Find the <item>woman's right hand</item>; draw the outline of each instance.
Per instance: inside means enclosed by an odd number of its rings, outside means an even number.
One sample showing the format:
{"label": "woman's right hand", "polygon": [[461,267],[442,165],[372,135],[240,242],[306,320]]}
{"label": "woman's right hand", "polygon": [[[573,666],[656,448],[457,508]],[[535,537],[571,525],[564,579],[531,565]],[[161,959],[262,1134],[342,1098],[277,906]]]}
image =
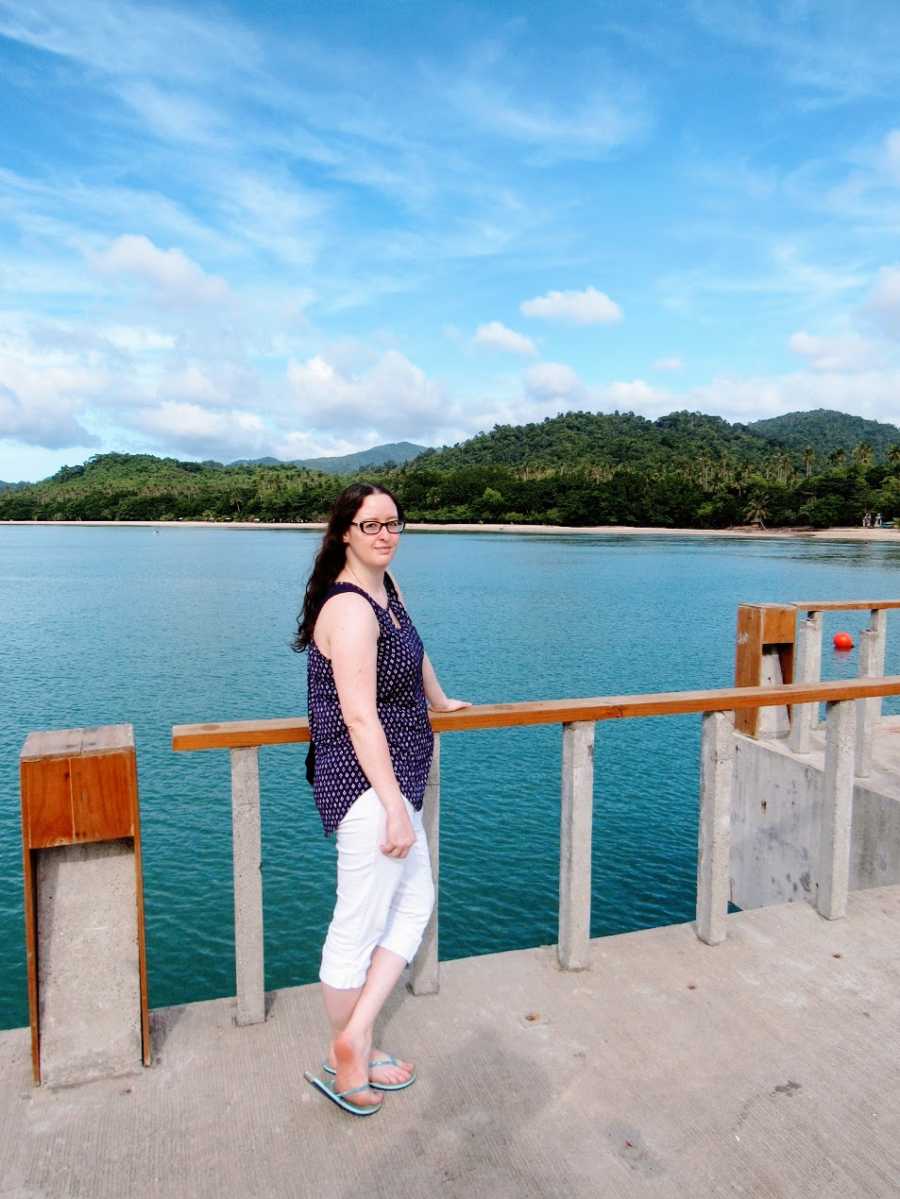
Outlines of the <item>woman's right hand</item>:
{"label": "woman's right hand", "polygon": [[386,819],[385,839],[380,848],[382,853],[396,859],[405,858],[414,844],[416,839],[405,803],[387,810]]}

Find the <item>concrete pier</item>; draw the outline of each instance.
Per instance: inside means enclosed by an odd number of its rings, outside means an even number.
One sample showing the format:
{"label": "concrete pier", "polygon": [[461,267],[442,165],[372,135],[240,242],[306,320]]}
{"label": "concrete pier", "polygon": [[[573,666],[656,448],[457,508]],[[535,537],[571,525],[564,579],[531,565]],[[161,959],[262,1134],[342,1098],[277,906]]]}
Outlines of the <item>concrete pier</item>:
{"label": "concrete pier", "polygon": [[[848,878],[839,880],[839,891],[900,884],[900,718],[893,716],[883,719],[871,744],[869,775],[852,779],[853,733],[846,728],[839,729],[834,748],[840,747],[841,803],[834,808],[838,766],[837,758],[829,766],[824,725],[806,733],[808,753],[794,752],[790,739],[736,737],[736,766],[732,798],[731,899],[743,909],[798,900],[816,900],[821,883],[828,892],[829,880],[820,874],[824,868],[848,869]],[[845,711],[843,724],[852,723]],[[849,862],[846,856],[849,833]]]}
{"label": "concrete pier", "polygon": [[272,993],[267,1023],[238,1028],[234,999],[153,1012],[155,1064],[134,1076],[61,1089],[31,1087],[28,1030],[0,1033],[0,1195],[5,1199],[161,1199],[319,1199],[331,1197],[542,1199],[564,1195],[587,1199],[715,1199],[740,1195],[761,1199],[895,1199],[900,1189],[900,954],[900,886],[850,893],[846,920],[827,921],[805,902],[730,915],[725,943],[711,949],[688,924],[591,941],[591,971],[563,973],[552,947],[442,963],[440,994],[419,997],[398,993],[383,1022],[382,1047],[417,1058],[420,1079],[405,1093],[387,1096],[383,1112],[365,1121],[341,1113],[303,1081],[302,1073],[320,1062],[325,1032],[317,985]]}

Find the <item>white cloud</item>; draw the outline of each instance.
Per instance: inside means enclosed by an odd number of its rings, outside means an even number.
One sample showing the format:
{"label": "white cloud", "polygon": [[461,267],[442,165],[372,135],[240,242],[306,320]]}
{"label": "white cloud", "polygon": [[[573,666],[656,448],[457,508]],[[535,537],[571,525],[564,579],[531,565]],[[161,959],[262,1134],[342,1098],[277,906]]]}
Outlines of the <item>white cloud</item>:
{"label": "white cloud", "polygon": [[145,81],[125,84],[119,90],[120,97],[134,109],[150,132],[163,140],[207,144],[217,140],[221,143],[220,121],[215,109],[194,98],[174,93],[169,83],[164,89]]}
{"label": "white cloud", "polygon": [[530,367],[524,374],[523,381],[526,392],[530,397],[544,400],[556,398],[575,398],[585,393],[584,385],[575,371],[565,363],[543,362]]}
{"label": "white cloud", "polygon": [[658,371],[669,371],[673,372],[683,369],[684,364],[681,358],[677,356],[670,356],[657,359],[653,364],[653,368]]}
{"label": "white cloud", "polygon": [[145,235],[122,235],[114,240],[106,250],[88,255],[92,264],[100,273],[130,276],[153,286],[161,297],[171,302],[194,304],[218,304],[230,297],[229,288],[224,279],[204,272],[200,266],[178,249],[161,250]]}
{"label": "white cloud", "polygon": [[814,336],[802,330],[791,335],[787,344],[791,350],[805,359],[815,371],[861,370],[871,365],[878,359],[878,348],[873,342],[856,334],[850,333],[826,337]]}
{"label": "white cloud", "polygon": [[178,76],[189,81],[214,79],[219,73],[234,73],[258,62],[258,43],[246,30],[219,13],[214,17],[168,7],[133,4],[123,0],[113,5],[101,0],[81,0],[77,6],[65,0],[43,0],[38,4],[26,4],[13,0],[0,0],[0,35],[115,75],[148,74],[167,79]]}
{"label": "white cloud", "polygon": [[0,336],[0,437],[49,448],[93,445],[97,439],[83,422],[88,406],[108,395],[114,381],[102,360],[93,355],[71,352],[67,346],[57,344],[49,350],[43,350],[24,337],[7,334]]}
{"label": "white cloud", "polygon": [[196,404],[166,401],[157,406],[142,408],[133,413],[129,421],[130,427],[149,435],[157,445],[166,449],[175,448],[180,452],[217,457],[254,457],[263,455],[268,439],[266,428],[258,414],[242,410],[214,411]]}
{"label": "white cloud", "polygon": [[306,432],[292,431],[279,438],[272,446],[271,455],[283,461],[314,458],[343,456],[358,451],[361,447],[358,442],[327,436],[315,436]]}
{"label": "white cloud", "polygon": [[101,330],[101,336],[118,349],[136,353],[172,349],[177,342],[173,335],[163,333],[150,327],[114,325]]}
{"label": "white cloud", "polygon": [[736,298],[747,297],[759,304],[765,300],[782,308],[786,302],[799,303],[806,309],[843,301],[847,293],[857,291],[865,286],[868,278],[862,271],[842,265],[831,267],[807,261],[800,247],[790,240],[778,239],[763,246],[759,255],[763,262],[762,269],[756,266],[732,269],[697,267],[662,276],[656,282],[664,305],[679,314],[693,316],[702,305],[708,308],[714,303],[717,316],[724,300],[733,305]]}
{"label": "white cloud", "polygon": [[695,407],[702,411],[722,416],[731,421],[749,421],[796,411],[825,408],[892,423],[900,423],[900,369],[862,371],[855,373],[802,371],[780,375],[742,378],[719,377],[679,398],[678,407]]}
{"label": "white cloud", "polygon": [[616,322],[622,319],[622,310],[610,297],[591,286],[581,291],[550,291],[545,295],[522,302],[519,308],[524,315],[535,318],[553,320],[579,325],[589,325]]}
{"label": "white cloud", "polygon": [[878,274],[875,285],[865,306],[865,311],[889,334],[900,336],[900,267],[882,267]]}
{"label": "white cloud", "polygon": [[608,96],[595,93],[579,104],[561,105],[556,109],[546,104],[529,104],[525,98],[513,99],[507,90],[498,88],[487,78],[467,80],[451,92],[451,97],[465,114],[484,130],[514,141],[541,148],[548,160],[571,158],[590,159],[604,154],[613,148],[636,138],[644,131],[648,123],[644,105],[635,91],[626,105]]}
{"label": "white cloud", "polygon": [[595,392],[595,399],[601,407],[635,412],[654,417],[668,413],[678,407],[677,398],[670,391],[657,388],[641,379],[613,381]]}
{"label": "white cloud", "polygon": [[23,396],[0,382],[0,439],[11,439],[24,444],[56,449],[96,444],[96,439],[80,422],[77,415],[79,404],[65,395],[45,394],[41,396]]}
{"label": "white cloud", "polygon": [[474,342],[479,345],[486,346],[506,352],[524,355],[537,355],[537,350],[532,340],[526,336],[511,329],[496,320],[479,326],[474,337]]}
{"label": "white cloud", "polygon": [[341,429],[346,432],[373,432],[380,440],[393,441],[403,437],[422,437],[453,423],[457,413],[442,388],[397,350],[385,351],[369,368],[357,372],[336,365],[320,353],[302,362],[290,362],[288,369],[288,380],[294,396],[294,414],[315,430]]}
{"label": "white cloud", "polygon": [[895,94],[900,71],[895,50],[900,32],[900,16],[894,3],[865,5],[858,9],[843,3],[818,4],[803,0],[773,6],[758,0],[692,0],[690,12],[707,30],[763,53],[761,60],[795,87],[806,93],[813,103],[842,103],[872,96]]}

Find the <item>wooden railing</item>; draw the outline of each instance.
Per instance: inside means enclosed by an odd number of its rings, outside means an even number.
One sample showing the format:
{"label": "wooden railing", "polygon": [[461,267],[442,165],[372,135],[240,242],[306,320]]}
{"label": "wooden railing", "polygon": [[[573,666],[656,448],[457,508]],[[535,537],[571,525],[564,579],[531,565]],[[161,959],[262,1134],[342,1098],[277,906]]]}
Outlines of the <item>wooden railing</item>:
{"label": "wooden railing", "polygon": [[[702,713],[697,911],[697,936],[710,946],[724,941],[729,894],[731,795],[734,753],[734,712],[776,706],[827,703],[825,778],[821,813],[818,911],[830,920],[845,914],[849,875],[850,828],[855,760],[856,705],[860,701],[900,694],[900,677],[759,687],[486,705],[431,715],[436,750],[426,792],[423,819],[431,851],[436,888],[439,893],[440,734],[538,724],[562,724],[563,736],[561,799],[558,957],[563,970],[587,969],[590,963],[591,867],[594,779],[593,754],[596,723],[608,720],[693,713]],[[306,718],[179,725],[172,730],[173,749],[180,751],[227,749],[231,752],[236,956],[238,1024],[258,1023],[265,1019],[260,799],[258,753],[261,746],[309,742],[309,730]],[[416,995],[438,991],[437,904],[412,969],[411,986]]]}

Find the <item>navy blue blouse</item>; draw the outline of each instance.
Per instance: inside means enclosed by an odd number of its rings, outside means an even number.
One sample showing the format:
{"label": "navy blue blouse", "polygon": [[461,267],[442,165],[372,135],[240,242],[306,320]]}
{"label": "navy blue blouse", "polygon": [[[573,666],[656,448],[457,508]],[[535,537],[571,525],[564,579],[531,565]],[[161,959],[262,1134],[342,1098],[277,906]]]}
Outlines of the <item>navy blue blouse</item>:
{"label": "navy blue blouse", "polygon": [[[379,719],[384,730],[395,775],[402,793],[417,811],[421,809],[433,752],[434,740],[427,709],[422,672],[424,649],[418,634],[395,589],[389,575],[384,576],[389,608],[382,608],[367,592],[350,583],[336,583],[327,591],[323,605],[333,596],[349,591],[362,595],[370,604],[380,624],[377,651],[376,702]],[[341,712],[330,659],[323,656],[312,639],[308,647],[308,709],[311,734],[315,749],[314,796],[326,836],[333,832],[357,798],[371,786],[359,763]],[[391,612],[397,617],[399,628],[392,622]]]}

